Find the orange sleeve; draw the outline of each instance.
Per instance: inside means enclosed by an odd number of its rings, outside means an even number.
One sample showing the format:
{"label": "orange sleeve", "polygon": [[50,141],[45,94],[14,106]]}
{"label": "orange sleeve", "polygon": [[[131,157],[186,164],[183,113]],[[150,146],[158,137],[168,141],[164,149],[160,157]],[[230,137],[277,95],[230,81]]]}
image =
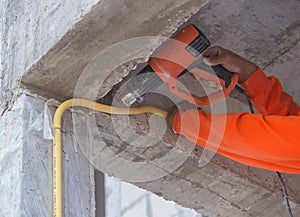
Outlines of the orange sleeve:
{"label": "orange sleeve", "polygon": [[251,101],[255,106],[258,112],[267,115],[297,115],[300,110],[300,108],[294,101],[293,103],[293,98],[289,95],[282,91],[282,87],[279,81],[275,76],[267,77],[259,67],[257,70],[251,77],[241,84],[246,91]]}
{"label": "orange sleeve", "polygon": [[[299,136],[300,122],[299,107],[293,102],[291,97],[286,94],[281,92],[281,85],[275,77],[267,78],[260,69],[243,84],[249,94],[252,101],[260,112],[265,114],[252,114],[243,112],[235,114],[210,114],[200,110],[188,110],[182,113],[177,112],[174,117],[173,122],[173,130],[199,145],[209,149],[241,163],[251,166],[283,172],[300,174],[300,134]],[[206,143],[211,136],[217,138],[222,138],[218,144]],[[217,141],[213,139],[211,141]]]}

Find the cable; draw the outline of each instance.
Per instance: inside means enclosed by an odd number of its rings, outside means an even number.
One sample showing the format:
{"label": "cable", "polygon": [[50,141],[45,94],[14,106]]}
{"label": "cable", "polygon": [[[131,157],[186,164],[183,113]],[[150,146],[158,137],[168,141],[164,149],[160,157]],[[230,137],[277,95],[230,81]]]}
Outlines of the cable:
{"label": "cable", "polygon": [[281,173],[276,171],[276,174],[277,176],[282,189],[283,196],[285,201],[286,208],[287,208],[288,215],[289,217],[293,217],[293,216],[290,205],[287,193],[286,187],[283,179]]}
{"label": "cable", "polygon": [[249,96],[246,94],[246,96],[249,107],[250,112],[253,114],[255,113],[254,110],[253,105],[250,100]]}
{"label": "cable", "polygon": [[[283,196],[285,201],[286,208],[288,213],[288,217],[293,217],[293,216],[290,205],[288,196],[286,188],[284,181],[280,172],[276,171],[275,170],[276,175],[278,178],[282,191]],[[253,104],[251,102],[249,97],[245,91],[242,93],[246,96],[248,103],[250,111],[250,113],[254,114],[255,113],[254,111]]]}

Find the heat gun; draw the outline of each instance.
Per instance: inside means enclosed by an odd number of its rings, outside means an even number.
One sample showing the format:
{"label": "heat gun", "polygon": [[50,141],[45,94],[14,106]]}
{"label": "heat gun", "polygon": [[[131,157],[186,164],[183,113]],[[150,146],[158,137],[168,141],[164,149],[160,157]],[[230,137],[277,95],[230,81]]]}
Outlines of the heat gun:
{"label": "heat gun", "polygon": [[[208,66],[203,63],[203,57],[202,55],[210,45],[210,41],[194,24],[190,24],[182,29],[169,40],[168,40],[154,52],[149,59],[147,66],[142,69],[133,79],[129,80],[126,84],[125,92],[121,96],[121,100],[125,105],[130,106],[135,102],[142,102],[148,94],[164,83],[168,86],[169,91],[178,96],[200,106],[206,106],[217,102],[226,98],[235,87],[238,81],[238,74],[227,71],[222,65],[212,66]],[[201,97],[187,92],[186,90],[179,88],[177,82],[180,77],[187,73],[191,73],[202,79],[215,82],[221,85],[222,90]]]}

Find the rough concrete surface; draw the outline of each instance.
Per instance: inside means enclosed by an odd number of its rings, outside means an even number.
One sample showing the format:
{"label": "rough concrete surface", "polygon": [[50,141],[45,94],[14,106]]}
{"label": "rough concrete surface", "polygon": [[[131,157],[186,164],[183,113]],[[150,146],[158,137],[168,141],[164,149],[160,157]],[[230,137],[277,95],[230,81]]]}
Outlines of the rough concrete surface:
{"label": "rough concrete surface", "polygon": [[[0,4],[1,27],[0,32],[1,36],[0,51],[1,62],[0,67],[0,112],[1,116],[0,179],[0,190],[2,205],[0,209],[0,216],[52,216],[52,210],[52,160],[51,141],[44,139],[43,134],[44,127],[43,123],[43,109],[47,99],[34,94],[29,96],[22,94],[15,98],[15,103],[12,107],[12,97],[17,88],[18,81],[22,73],[50,49],[84,14],[88,13],[92,5],[99,1],[46,1],[32,0],[18,1],[2,0]],[[76,203],[64,203],[65,216],[90,216],[94,215],[93,174],[86,160],[79,151],[75,153],[71,146],[67,146],[65,152],[64,165],[64,170],[69,172],[64,177],[65,190],[64,195],[68,201],[75,198]],[[35,24],[37,24],[34,36],[32,36]],[[40,17],[37,16],[40,7]],[[72,142],[71,135],[67,136]]]}
{"label": "rough concrete surface", "polygon": [[[168,0],[158,1],[111,0],[113,1],[102,1],[93,7],[90,13],[83,17],[48,53],[41,57],[39,61],[31,67],[24,78],[24,82],[31,85],[65,98],[71,98],[78,78],[80,74],[88,62],[92,58],[99,52],[115,43],[134,37],[158,35],[168,36],[184,22],[204,4],[207,0],[199,0],[195,1],[189,0],[180,0],[172,1]],[[122,77],[128,75],[128,71],[122,71],[107,81],[107,86],[101,90],[99,94],[102,95],[108,92],[114,84],[120,81]]]}
{"label": "rough concrete surface", "polygon": [[293,96],[296,102],[300,103],[298,87],[296,84],[300,79],[298,74],[300,67],[297,61],[299,57],[300,23],[299,13],[300,7],[300,3],[298,0],[276,1],[269,0],[265,1],[240,1],[228,0],[220,1],[212,0],[194,16],[191,21],[201,28],[210,38],[214,45],[220,45],[237,53],[252,61],[264,69],[267,74],[279,77],[285,90]]}
{"label": "rough concrete surface", "polygon": [[[20,135],[24,129],[24,121],[20,118],[16,119],[17,115],[22,116],[21,109],[12,108],[14,110],[6,112],[6,114],[2,115],[0,121],[1,128],[6,129],[1,131],[0,166],[0,194],[2,199],[3,197],[2,205],[0,209],[0,216],[20,216],[20,209],[22,190],[21,182],[22,173],[21,175],[22,167],[22,145],[24,141],[24,137]],[[7,131],[7,126],[13,121],[12,127],[13,131],[18,133],[12,133],[12,129],[9,134]],[[15,107],[19,107],[18,103]]]}
{"label": "rough concrete surface", "polygon": [[[1,146],[0,171],[0,180],[2,204],[0,211],[0,216],[52,216],[52,141],[50,140],[51,134],[51,127],[47,121],[51,117],[54,107],[53,100],[48,100],[40,96],[27,92],[20,95],[11,111],[5,113],[1,120],[1,128],[6,130],[2,132],[1,140],[2,148]],[[64,216],[93,216],[94,212],[94,181],[93,177],[94,171],[80,150],[76,148],[76,143],[72,142],[72,137],[68,132],[68,127],[72,127],[72,124],[65,128],[64,139],[69,139],[70,143],[75,145],[63,146],[63,186]],[[64,120],[68,120],[67,115]]]}
{"label": "rough concrete surface", "polygon": [[[48,100],[40,96],[21,91],[22,93],[18,98],[14,106],[1,117],[1,128],[4,129],[1,133],[0,168],[0,195],[2,199],[2,205],[0,209],[0,216],[13,217],[38,216],[52,216],[52,153],[51,128],[48,121],[52,114],[53,108],[53,100]],[[68,130],[72,125],[69,119],[65,117],[65,131],[63,139],[69,146],[63,146],[63,174],[64,216],[94,216],[94,192],[93,175],[94,171],[80,150],[76,148],[76,143],[72,140],[72,136],[68,134]]]}
{"label": "rough concrete surface", "polygon": [[[73,0],[63,1],[49,0],[46,1],[34,0],[14,1],[8,0],[3,0],[0,2],[1,14],[1,49],[0,53],[1,57],[0,75],[1,79],[0,86],[1,92],[0,109],[1,113],[8,103],[11,99],[12,93],[15,89],[20,76],[25,70],[23,66],[28,49],[30,48],[26,69],[30,67],[34,63],[43,55],[49,51],[82,16],[90,11],[91,7],[99,1],[97,0],[91,0],[81,1]],[[40,15],[37,24],[36,32],[33,38],[32,35],[38,13],[40,7]],[[30,43],[31,37],[33,42]]]}

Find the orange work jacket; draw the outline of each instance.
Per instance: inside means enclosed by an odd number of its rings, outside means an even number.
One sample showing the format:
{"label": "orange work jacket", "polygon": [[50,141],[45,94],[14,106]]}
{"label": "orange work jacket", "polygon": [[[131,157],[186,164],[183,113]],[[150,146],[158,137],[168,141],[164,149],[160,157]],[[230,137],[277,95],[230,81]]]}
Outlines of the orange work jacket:
{"label": "orange work jacket", "polygon": [[[251,77],[241,84],[248,94],[252,103],[254,104],[259,114],[253,114],[245,112],[230,114],[213,114],[207,113],[201,110],[190,109],[181,113],[177,112],[174,117],[172,125],[174,131],[192,141],[196,141],[198,145],[205,147],[240,163],[255,167],[289,173],[300,174],[300,107],[294,102],[292,97],[282,91],[282,87],[278,79],[275,76],[267,77],[259,67]],[[220,117],[220,121],[226,119],[225,130],[218,136],[222,136],[221,143],[218,148],[212,147],[206,143],[208,137],[211,132],[218,135],[217,131],[211,127],[212,121],[212,116],[214,116],[214,121],[218,121],[218,116]]]}

